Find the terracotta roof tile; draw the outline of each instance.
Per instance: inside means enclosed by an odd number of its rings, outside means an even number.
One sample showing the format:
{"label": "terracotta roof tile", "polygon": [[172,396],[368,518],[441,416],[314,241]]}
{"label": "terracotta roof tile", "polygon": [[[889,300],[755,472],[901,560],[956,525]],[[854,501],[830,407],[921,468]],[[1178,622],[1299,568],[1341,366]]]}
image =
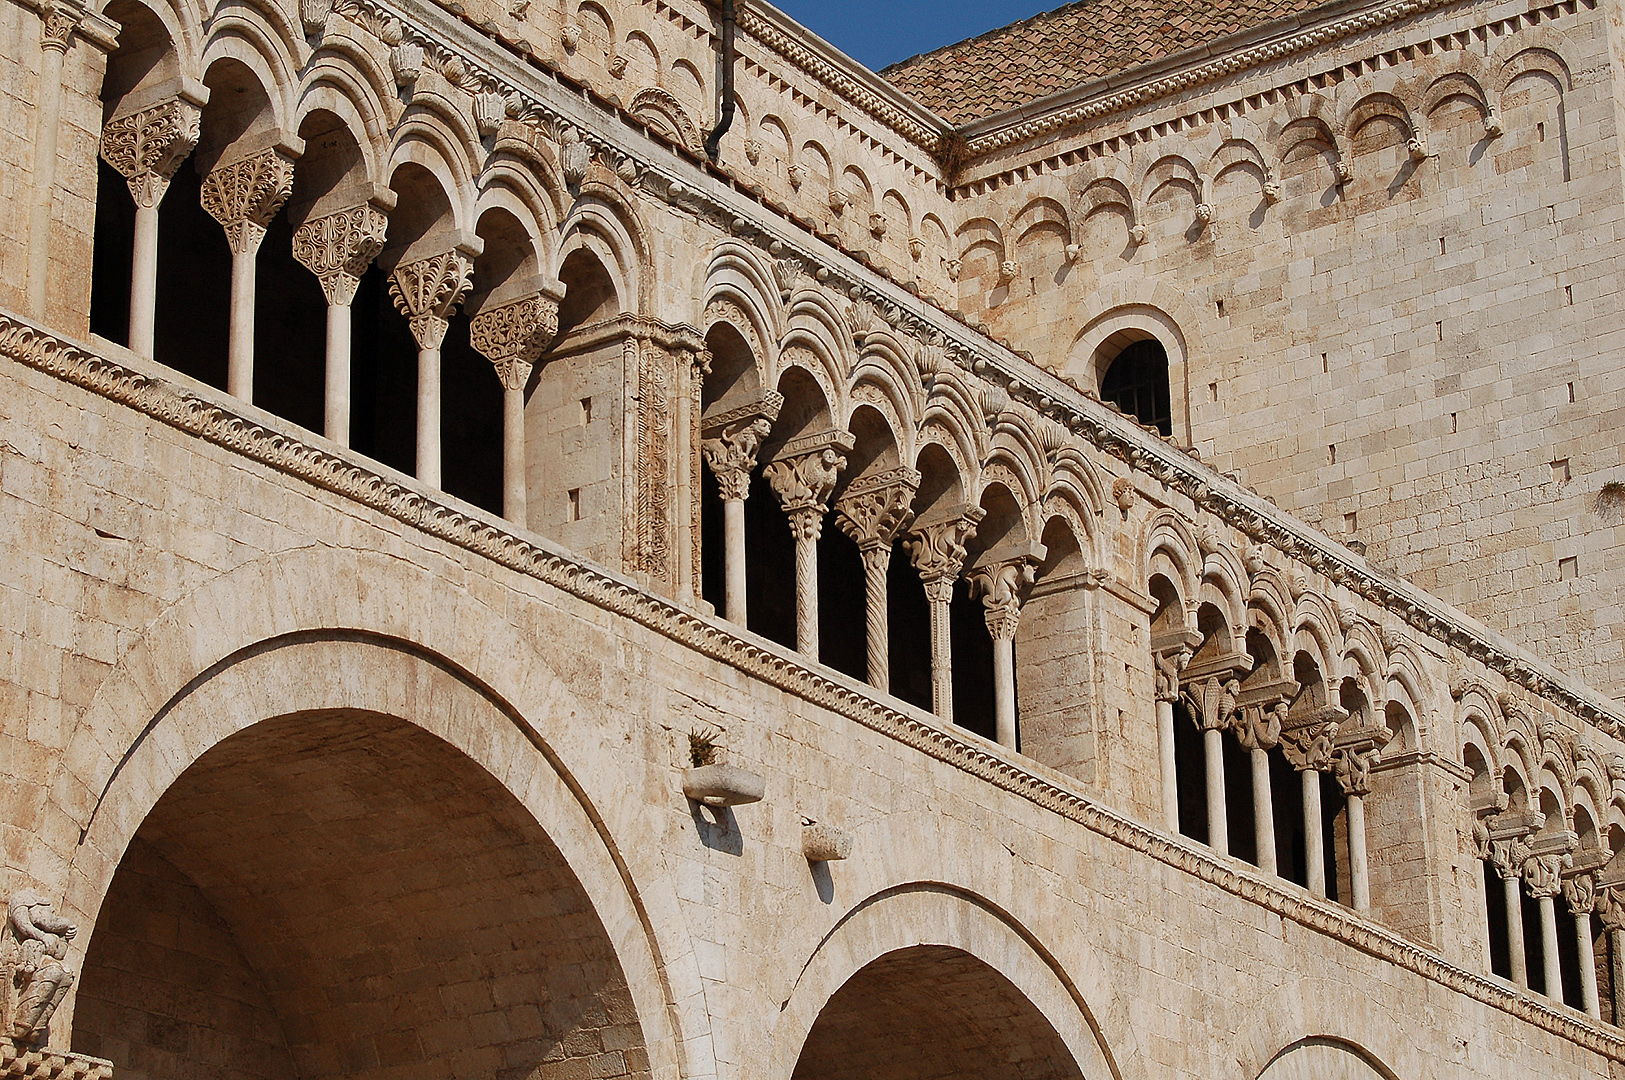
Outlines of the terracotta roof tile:
{"label": "terracotta roof tile", "polygon": [[1266,22],[1306,11],[1327,0],[1082,0],[889,67],[879,74],[953,124],[963,124]]}

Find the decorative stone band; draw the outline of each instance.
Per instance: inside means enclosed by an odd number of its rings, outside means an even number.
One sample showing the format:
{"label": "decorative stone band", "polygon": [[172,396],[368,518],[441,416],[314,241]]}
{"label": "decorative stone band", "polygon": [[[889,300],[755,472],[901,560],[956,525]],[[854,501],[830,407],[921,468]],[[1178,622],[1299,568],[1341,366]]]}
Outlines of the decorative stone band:
{"label": "decorative stone band", "polygon": [[132,196],[139,207],[154,208],[159,204],[175,171],[195,147],[199,139],[201,111],[194,103],[176,98],[111,121],[104,127],[100,144],[101,157],[127,180]]}
{"label": "decorative stone band", "polygon": [[202,180],[201,203],[206,212],[224,227],[232,254],[252,253],[257,250],[272,219],[291,194],[294,171],[294,161],[282,151],[272,148],[214,169]]}
{"label": "decorative stone band", "polygon": [[877,700],[869,687],[827,669],[813,670],[792,652],[762,641],[741,639],[725,621],[682,608],[642,590],[635,582],[587,565],[539,538],[521,537],[499,518],[456,508],[428,492],[385,477],[356,458],[307,444],[293,425],[270,427],[245,417],[225,395],[204,397],[104,358],[42,331],[21,317],[0,310],[0,355],[137,411],[171,427],[364,506],[440,541],[455,545],[614,615],[631,621],[749,677],[872,730],[1110,840],[1314,931],[1625,1065],[1625,1034],[1456,964],[1332,902],[1305,896],[1272,876],[1245,869],[1205,848],[1131,819],[1095,801],[1053,773],[1035,774],[1010,752],[979,739],[974,742],[921,710],[900,710]]}
{"label": "decorative stone band", "polygon": [[17,1046],[10,1038],[0,1037],[0,1077],[18,1080],[112,1080],[113,1066],[110,1061],[67,1052],[32,1049]]}
{"label": "decorative stone band", "polygon": [[387,216],[373,206],[364,204],[306,221],[293,234],[292,251],[294,259],[317,276],[329,306],[348,306],[352,301],[361,276],[382,250],[387,232]]}
{"label": "decorative stone band", "polygon": [[480,312],[469,321],[471,346],[495,365],[499,379],[507,390],[523,389],[536,360],[557,334],[559,302],[557,298],[539,292]]}
{"label": "decorative stone band", "polygon": [[448,328],[450,315],[471,286],[472,261],[462,252],[454,250],[399,265],[390,276],[389,287],[391,297],[397,309],[407,317],[411,333],[421,349],[439,349]]}

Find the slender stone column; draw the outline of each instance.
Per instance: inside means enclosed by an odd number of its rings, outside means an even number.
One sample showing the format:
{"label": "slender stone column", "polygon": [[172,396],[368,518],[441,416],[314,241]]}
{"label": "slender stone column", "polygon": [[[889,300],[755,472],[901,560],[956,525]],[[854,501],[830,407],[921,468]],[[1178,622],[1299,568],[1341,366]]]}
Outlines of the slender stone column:
{"label": "slender stone column", "polygon": [[1580,970],[1583,1011],[1595,1019],[1601,1018],[1594,943],[1592,932],[1592,916],[1599,903],[1594,874],[1582,873],[1565,879],[1563,883],[1564,895],[1574,919],[1574,927]]}
{"label": "slender stone column", "polygon": [[1179,676],[1191,657],[1190,648],[1180,648],[1154,654],[1156,710],[1161,781],[1161,802],[1164,826],[1171,833],[1179,832],[1179,802],[1176,754],[1174,709],[1180,698]]}
{"label": "slender stone column", "polygon": [[1527,959],[1523,928],[1520,886],[1523,862],[1528,856],[1528,847],[1520,840],[1498,840],[1490,844],[1490,862],[1503,882],[1509,947],[1509,959],[1513,982],[1520,987],[1528,988]]}
{"label": "slender stone column", "polygon": [[1369,912],[1370,906],[1369,871],[1363,798],[1370,792],[1370,769],[1378,760],[1377,752],[1367,743],[1339,747],[1335,754],[1334,774],[1346,797],[1352,907],[1358,912]]}
{"label": "slender stone column", "polygon": [[399,264],[390,276],[390,292],[397,309],[408,318],[410,330],[418,346],[416,476],[431,488],[441,485],[441,349],[452,312],[471,286],[472,261],[462,251],[455,250]]}
{"label": "slender stone column", "polygon": [[470,320],[470,338],[472,347],[492,362],[503,389],[503,517],[521,527],[528,527],[527,507],[524,393],[536,361],[557,333],[559,298],[538,292],[483,310]]}
{"label": "slender stone column", "polygon": [[1242,711],[1236,729],[1238,739],[1251,755],[1255,841],[1260,869],[1273,874],[1278,872],[1278,857],[1274,825],[1273,794],[1270,781],[1269,751],[1278,745],[1288,706],[1284,700],[1268,708],[1253,706]]}
{"label": "slender stone column", "polygon": [[227,392],[243,401],[252,402],[253,386],[256,256],[270,222],[291,194],[294,171],[293,159],[282,150],[271,148],[214,169],[204,178],[201,191],[201,206],[224,228],[232,257]]}
{"label": "slender stone column", "polygon": [[125,177],[136,206],[131,282],[128,347],[137,355],[149,358],[153,356],[157,275],[159,205],[177,168],[196,146],[200,131],[200,108],[188,100],[176,98],[109,122],[104,128],[99,149],[104,160]]}
{"label": "slender stone column", "polygon": [[710,355],[708,349],[678,347],[677,352],[679,385],[676,391],[676,427],[681,460],[678,468],[677,513],[681,534],[686,534],[687,542],[678,544],[678,595],[692,605],[699,596],[702,552],[701,501],[700,493],[703,463],[701,428],[703,382],[710,371]]}
{"label": "slender stone column", "polygon": [[1340,725],[1335,721],[1315,721],[1284,733],[1281,744],[1289,762],[1300,773],[1302,788],[1302,805],[1305,833],[1306,887],[1316,896],[1325,897],[1327,893],[1320,773],[1333,767],[1334,742]]}
{"label": "slender stone column", "polygon": [[41,6],[43,24],[41,38],[42,54],[34,138],[33,197],[30,220],[28,286],[29,312],[37,321],[46,318],[47,284],[51,249],[50,226],[54,201],[63,60],[76,30],[89,10],[79,4],[56,1]]}
{"label": "slender stone column", "polygon": [[1621,888],[1617,884],[1605,888],[1600,886],[1597,890],[1597,912],[1609,939],[1612,1009],[1615,1024],[1625,1017],[1625,896],[1621,896]]}
{"label": "slender stone column", "polygon": [[889,691],[889,639],[887,574],[894,539],[912,520],[911,503],[920,481],[919,473],[908,467],[898,467],[860,477],[850,483],[836,503],[837,524],[859,547],[865,571],[867,664],[868,682],[878,690]]}
{"label": "slender stone column", "polygon": [[795,544],[796,588],[796,634],[798,651],[815,662],[819,657],[818,566],[818,543],[839,472],[847,463],[842,451],[851,448],[851,436],[833,431],[824,439],[821,447],[808,449],[798,445],[799,453],[783,454],[765,466],[764,475],[779,499],[788,518]]}
{"label": "slender stone column", "polygon": [[1238,711],[1237,699],[1240,689],[1239,681],[1233,678],[1221,683],[1217,676],[1211,676],[1204,682],[1191,683],[1185,689],[1203,733],[1209,846],[1221,854],[1228,854],[1228,824],[1227,799],[1223,758],[1223,733],[1235,723]]}
{"label": "slender stone column", "polygon": [[753,413],[737,418],[719,429],[714,437],[703,439],[701,446],[705,460],[719,484],[725,512],[725,533],[724,538],[726,579],[724,616],[741,627],[747,624],[747,591],[744,502],[749,492],[750,480],[761,444],[771,431],[772,420],[759,414]]}
{"label": "slender stone column", "polygon": [[1525,887],[1538,904],[1541,918],[1543,971],[1546,996],[1560,1002],[1563,996],[1555,906],[1555,899],[1562,891],[1559,870],[1559,857],[1551,855],[1537,855],[1526,860],[1523,869]]}
{"label": "slender stone column", "polygon": [[996,742],[1013,750],[1018,741],[1014,671],[1014,640],[1018,627],[1024,588],[1034,580],[1036,568],[1030,559],[1023,557],[974,567],[968,573],[971,594],[983,600],[986,625],[993,641]]}
{"label": "slender stone column", "polygon": [[986,512],[981,507],[966,505],[957,508],[946,517],[916,527],[902,539],[912,563],[921,577],[929,604],[933,710],[935,715],[947,722],[953,722],[952,648],[951,643],[951,606],[954,584],[962,572],[968,543]]}
{"label": "slender stone column", "polygon": [[351,409],[351,305],[361,277],[383,247],[387,230],[387,216],[372,205],[363,204],[304,222],[293,234],[292,257],[318,277],[327,305],[324,401],[324,435],[341,446],[349,446]]}

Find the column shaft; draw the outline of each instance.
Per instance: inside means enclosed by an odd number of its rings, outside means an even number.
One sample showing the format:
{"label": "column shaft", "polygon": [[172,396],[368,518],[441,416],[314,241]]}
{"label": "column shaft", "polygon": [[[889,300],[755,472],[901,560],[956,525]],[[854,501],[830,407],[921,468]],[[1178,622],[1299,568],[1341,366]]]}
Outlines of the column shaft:
{"label": "column shaft", "polygon": [[1370,908],[1369,875],[1363,795],[1349,794],[1346,799],[1352,906],[1358,912],[1368,912]]}
{"label": "column shaft", "polygon": [[865,621],[866,625],[868,682],[881,692],[889,691],[889,635],[887,574],[891,552],[890,545],[869,545],[862,552],[865,575],[866,599]]}
{"label": "column shaft", "polygon": [[1542,934],[1543,968],[1546,995],[1556,1001],[1562,1002],[1563,994],[1554,897],[1548,893],[1537,898],[1540,913]]}
{"label": "column shaft", "polygon": [[1278,872],[1278,863],[1273,815],[1273,804],[1270,776],[1269,754],[1267,750],[1256,746],[1250,751],[1253,791],[1253,807],[1258,864],[1260,869],[1273,874]]}
{"label": "column shaft", "polygon": [[135,215],[129,320],[128,347],[137,355],[149,359],[153,357],[154,347],[159,211],[156,202],[152,206],[137,205]]}
{"label": "column shaft", "polygon": [[1301,770],[1307,886],[1313,895],[1325,897],[1327,893],[1326,886],[1320,776],[1316,769]]}
{"label": "column shaft", "polygon": [[818,542],[817,537],[798,534],[795,539],[796,597],[796,634],[798,651],[811,660],[817,661],[819,657],[818,564]]}
{"label": "column shaft", "polygon": [[725,528],[725,564],[726,576],[725,599],[725,618],[741,626],[747,625],[745,504],[743,498],[724,500]]}
{"label": "column shaft", "polygon": [[1625,928],[1609,930],[1609,947],[1611,963],[1611,985],[1614,1021],[1617,1025],[1620,1019],[1625,1018]]}
{"label": "column shaft", "polygon": [[524,388],[520,387],[504,387],[503,396],[504,415],[503,430],[503,513],[505,519],[522,528],[528,527],[526,472],[525,425],[525,407]]}
{"label": "column shaft", "polygon": [[950,724],[953,719],[953,695],[951,629],[951,582],[944,591],[948,596],[933,596],[929,600],[933,704],[933,713]]}
{"label": "column shaft", "polygon": [[999,637],[993,643],[995,710],[995,726],[996,742],[1013,750],[1017,748],[1016,702],[1014,671],[1014,639]]}
{"label": "column shaft", "polygon": [[1164,826],[1168,831],[1177,833],[1179,829],[1178,788],[1175,745],[1174,701],[1161,699],[1155,703],[1158,727],[1158,742],[1161,776],[1161,804]]}
{"label": "column shaft", "polygon": [[341,446],[348,446],[350,441],[351,399],[351,307],[349,302],[341,303],[329,303],[327,309],[324,396],[324,432],[327,438]]}
{"label": "column shaft", "polygon": [[1228,822],[1223,755],[1223,730],[1216,728],[1210,728],[1204,731],[1206,790],[1208,817],[1209,846],[1221,854],[1228,854]]}
{"label": "column shaft", "polygon": [[46,316],[47,283],[50,251],[50,222],[54,203],[63,51],[47,46],[42,51],[38,120],[35,128],[34,198],[31,210],[29,245],[28,298],[30,314],[37,320]]}
{"label": "column shaft", "polygon": [[229,312],[228,365],[227,392],[242,401],[253,403],[255,295],[255,275],[258,245],[254,244],[233,252]]}
{"label": "column shaft", "polygon": [[1575,928],[1581,980],[1583,1010],[1593,1018],[1600,1019],[1600,1003],[1596,971],[1596,965],[1591,912],[1575,913]]}
{"label": "column shaft", "polygon": [[1527,959],[1522,916],[1520,878],[1516,876],[1503,878],[1503,886],[1507,919],[1510,964],[1514,983],[1521,987],[1528,988]]}
{"label": "column shaft", "polygon": [[438,488],[442,482],[441,459],[441,352],[439,347],[420,347],[418,358],[416,449],[416,476],[427,486]]}

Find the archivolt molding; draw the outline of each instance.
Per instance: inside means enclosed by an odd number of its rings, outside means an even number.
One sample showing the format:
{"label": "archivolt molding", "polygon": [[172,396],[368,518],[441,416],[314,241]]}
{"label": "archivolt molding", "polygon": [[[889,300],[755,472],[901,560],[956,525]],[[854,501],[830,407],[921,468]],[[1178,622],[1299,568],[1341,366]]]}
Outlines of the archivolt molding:
{"label": "archivolt molding", "polygon": [[[114,401],[176,429],[357,503],[443,542],[450,543],[648,629],[754,679],[884,735],[1118,843],[1290,920],[1624,1064],[1625,1034],[1463,967],[1331,902],[1312,899],[1201,847],[1158,831],[1099,804],[1053,773],[1035,774],[1012,752],[952,729],[919,709],[896,709],[873,698],[871,689],[836,673],[812,670],[793,653],[760,639],[742,639],[724,621],[681,608],[643,591],[635,582],[583,563],[544,540],[480,511],[456,508],[414,482],[382,476],[357,456],[321,449],[273,421],[249,419],[225,396],[183,390],[165,379],[91,353],[0,311],[0,356]],[[1326,568],[1334,578],[1357,579],[1349,557],[1310,543],[1298,525],[1260,508],[1268,505],[1238,490],[1218,487],[1162,446],[1146,447],[1101,416],[1088,426],[1102,442],[1111,442],[1143,470],[1206,487],[1199,505],[1213,504],[1262,534],[1266,530]],[[1390,585],[1428,631],[1455,630],[1427,597]],[[1531,663],[1507,654],[1505,665]]]}

